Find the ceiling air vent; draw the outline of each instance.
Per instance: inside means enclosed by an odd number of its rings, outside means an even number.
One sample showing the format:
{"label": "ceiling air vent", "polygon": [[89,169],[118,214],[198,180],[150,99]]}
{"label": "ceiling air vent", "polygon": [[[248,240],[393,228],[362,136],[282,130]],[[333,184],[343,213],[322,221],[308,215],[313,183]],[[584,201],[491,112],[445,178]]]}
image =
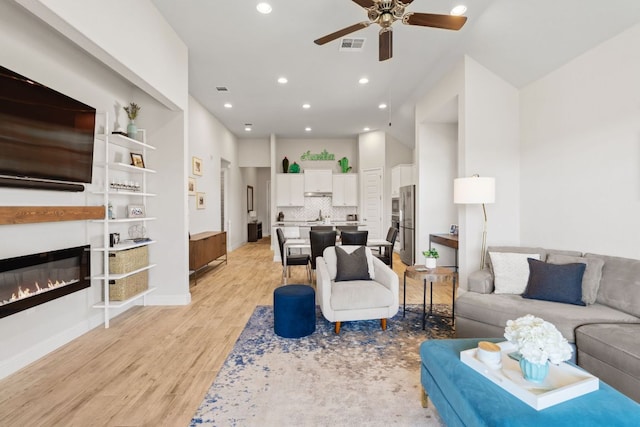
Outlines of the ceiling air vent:
{"label": "ceiling air vent", "polygon": [[353,52],[358,51],[362,51],[365,43],[366,38],[342,38],[340,45],[340,51],[349,51]]}
{"label": "ceiling air vent", "polygon": [[227,92],[228,90],[228,88],[223,86],[220,86],[216,87],[216,89],[218,92]]}

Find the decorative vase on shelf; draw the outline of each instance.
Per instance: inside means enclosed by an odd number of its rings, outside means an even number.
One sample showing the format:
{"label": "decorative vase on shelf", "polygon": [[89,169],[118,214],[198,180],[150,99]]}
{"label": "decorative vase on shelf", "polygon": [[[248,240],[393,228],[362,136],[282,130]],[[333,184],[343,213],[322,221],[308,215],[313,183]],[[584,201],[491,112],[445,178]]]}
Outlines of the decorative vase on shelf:
{"label": "decorative vase on shelf", "polygon": [[548,374],[549,370],[549,362],[547,361],[543,364],[539,364],[533,363],[522,357],[519,363],[525,380],[536,383],[542,383],[545,379]]}
{"label": "decorative vase on shelf", "polygon": [[429,269],[433,269],[437,267],[436,258],[430,257],[426,257],[425,260],[425,267]]}
{"label": "decorative vase on shelf", "polygon": [[137,125],[136,125],[134,120],[130,120],[130,121],[127,127],[127,136],[130,138],[135,138],[135,137],[137,133]]}
{"label": "decorative vase on shelf", "polygon": [[300,167],[295,161],[289,168],[289,173],[300,173]]}
{"label": "decorative vase on shelf", "polygon": [[285,157],[282,161],[283,173],[288,173],[289,169],[289,161],[287,157],[285,155]]}

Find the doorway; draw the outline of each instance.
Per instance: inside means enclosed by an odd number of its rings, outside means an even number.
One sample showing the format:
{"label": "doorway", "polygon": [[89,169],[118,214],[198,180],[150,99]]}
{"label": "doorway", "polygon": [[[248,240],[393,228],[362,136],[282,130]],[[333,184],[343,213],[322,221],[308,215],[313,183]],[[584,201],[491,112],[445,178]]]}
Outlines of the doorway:
{"label": "doorway", "polygon": [[364,222],[366,222],[366,228],[369,232],[369,237],[373,239],[380,239],[387,236],[382,236],[382,218],[383,206],[382,202],[383,180],[383,175],[381,167],[372,169],[363,170],[362,175],[361,193],[363,202],[361,215]]}

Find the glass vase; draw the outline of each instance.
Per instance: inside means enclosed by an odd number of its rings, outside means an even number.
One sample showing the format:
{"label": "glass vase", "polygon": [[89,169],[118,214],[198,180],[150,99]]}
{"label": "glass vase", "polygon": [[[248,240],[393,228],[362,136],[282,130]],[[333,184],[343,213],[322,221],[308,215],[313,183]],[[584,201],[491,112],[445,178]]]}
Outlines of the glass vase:
{"label": "glass vase", "polygon": [[533,363],[522,357],[519,363],[525,380],[536,383],[542,383],[545,379],[548,374],[549,370],[549,361],[543,364],[539,364]]}
{"label": "glass vase", "polygon": [[131,120],[128,125],[127,128],[127,136],[130,138],[135,138],[135,137],[137,133],[137,126],[134,121],[135,120]]}

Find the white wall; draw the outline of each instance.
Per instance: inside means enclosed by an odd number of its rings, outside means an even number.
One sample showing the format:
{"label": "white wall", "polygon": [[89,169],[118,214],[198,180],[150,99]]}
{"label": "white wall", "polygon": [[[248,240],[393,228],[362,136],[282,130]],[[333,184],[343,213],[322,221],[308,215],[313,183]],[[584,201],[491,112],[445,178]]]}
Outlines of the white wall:
{"label": "white wall", "polygon": [[227,222],[228,226],[228,232],[227,241],[229,250],[239,247],[246,242],[247,231],[246,190],[246,183],[239,166],[237,139],[228,129],[199,102],[195,98],[189,97],[189,158],[194,156],[200,158],[203,164],[203,176],[189,175],[196,178],[196,191],[206,193],[206,209],[196,209],[195,196],[189,196],[189,229],[191,234],[206,231],[219,231],[221,218],[220,206],[220,164],[222,159],[231,163],[228,172],[228,196],[227,200],[228,214]]}
{"label": "white wall", "polygon": [[[424,263],[424,258],[421,253],[429,248],[429,234],[439,234],[448,232],[451,224],[457,224],[458,218],[458,208],[453,203],[453,181],[457,174],[458,124],[426,123],[420,127],[420,138],[423,143],[423,148],[420,152],[419,166],[427,177],[420,181],[418,188],[421,209],[417,213],[417,217],[420,222],[420,234],[416,236],[416,263]],[[441,265],[455,265],[455,252],[443,246],[433,246],[439,250],[440,258],[438,262]]]}
{"label": "white wall", "polygon": [[[151,272],[152,282],[162,277],[162,281],[153,283],[159,289],[154,293],[155,303],[187,303],[189,298],[186,268],[186,214],[184,200],[186,185],[182,164],[185,133],[183,112],[171,112],[150,97],[136,90],[133,85],[14,2],[0,2],[0,47],[2,65],[92,106],[99,111],[120,114],[119,123],[127,125],[125,115],[120,106],[134,100],[142,104],[139,126],[149,129],[149,136],[160,149],[148,159],[160,171],[158,175],[169,182],[149,206],[163,210],[157,224],[149,225],[148,230],[158,242],[149,249],[162,252],[171,240],[172,265],[166,264]],[[94,281],[91,287],[5,318],[0,321],[0,377],[4,377],[101,323],[103,319],[103,311],[91,307],[102,298],[102,282]],[[85,221],[22,225],[3,225],[0,229],[0,257],[5,258],[101,241],[101,225]],[[81,193],[0,188],[0,199],[3,206],[38,205],[101,205],[102,198],[94,194],[103,181],[94,167],[94,183]],[[122,9],[102,10],[99,16],[93,15],[87,3],[75,3],[75,14],[85,14],[88,20],[101,19],[113,23],[119,20]],[[94,161],[101,161],[103,145],[97,143]],[[155,40],[161,43],[155,47],[157,51],[166,51],[169,47],[162,45],[162,40]],[[160,231],[169,215],[170,230]],[[128,37],[136,37],[137,29],[127,29]],[[92,257],[92,269],[100,265],[98,257]],[[164,166],[168,163],[172,166],[167,170]],[[110,122],[116,121],[112,114]]]}
{"label": "white wall", "polygon": [[543,78],[524,88],[521,95],[522,133],[522,228],[521,239],[523,244],[639,258],[640,214],[640,91],[638,81],[640,74],[640,24],[630,29],[591,50]]}
{"label": "white wall", "polygon": [[16,0],[22,5],[73,41],[109,67],[168,107],[175,110],[185,110],[187,106],[188,86],[188,50],[184,44],[154,6],[149,0],[139,0],[132,2],[128,0],[84,0],[80,3],[75,0]]}
{"label": "white wall", "polygon": [[237,141],[238,147],[239,167],[270,167],[270,144],[269,139],[240,139]]}
{"label": "white wall", "polygon": [[[416,156],[418,163],[418,181],[420,187],[431,179],[429,166],[424,164],[434,146],[430,148],[428,124],[457,97],[458,108],[457,177],[477,175],[496,177],[497,202],[487,207],[489,223],[488,244],[517,243],[519,239],[519,161],[518,148],[519,140],[518,91],[469,57],[465,58],[449,72],[416,106]],[[482,211],[479,205],[460,205],[458,209],[460,282],[462,288],[466,287],[466,277],[472,271],[479,268],[483,225]],[[416,242],[428,246],[429,225],[418,218],[416,229]],[[417,212],[427,212],[431,209],[427,189],[419,188],[417,200]]]}

